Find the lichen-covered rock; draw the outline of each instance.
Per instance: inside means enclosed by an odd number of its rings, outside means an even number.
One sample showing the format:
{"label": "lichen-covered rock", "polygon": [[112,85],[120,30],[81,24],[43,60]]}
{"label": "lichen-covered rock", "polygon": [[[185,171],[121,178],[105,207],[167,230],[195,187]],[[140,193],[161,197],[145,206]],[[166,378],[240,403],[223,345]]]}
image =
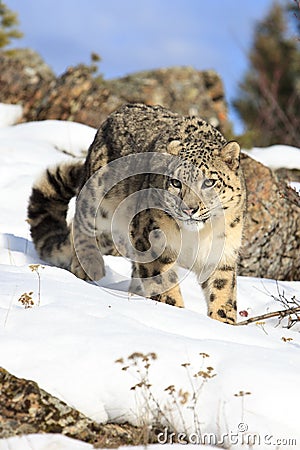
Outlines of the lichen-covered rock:
{"label": "lichen-covered rock", "polygon": [[110,113],[123,104],[129,102],[140,102],[148,104],[159,104],[179,113],[197,115],[201,116],[224,132],[230,127],[227,118],[227,110],[222,82],[219,76],[213,71],[199,71],[191,67],[176,67],[140,72],[121,78],[113,80],[105,80],[101,77],[96,77],[93,66],[80,65],[68,68],[63,75],[56,78],[50,69],[36,53],[31,50],[17,50],[10,55],[3,51],[0,55],[0,102],[13,104],[20,103],[24,109],[23,121],[42,120],[49,119],[72,120],[98,128]]}
{"label": "lichen-covered rock", "polygon": [[227,109],[226,105],[223,85],[221,80],[215,71],[199,71],[191,67],[172,67],[148,71],[139,72],[125,77],[110,81],[109,84],[112,91],[125,102],[138,102],[152,105],[159,104],[175,112],[185,115],[199,115],[212,124],[218,127],[224,131],[228,127],[227,118]]}
{"label": "lichen-covered rock", "polygon": [[282,180],[287,180],[296,182],[300,182],[300,170],[298,169],[279,168],[275,170],[275,171],[279,178],[284,179]]}
{"label": "lichen-covered rock", "polygon": [[43,97],[45,91],[49,89],[50,82],[55,79],[55,75],[38,54],[32,50],[26,49],[16,49],[11,55],[6,52],[0,52],[0,102],[10,104],[19,104],[24,107],[24,115],[26,116],[27,112],[35,107],[35,102]]}
{"label": "lichen-covered rock", "polygon": [[77,121],[98,128],[110,113],[123,104],[137,102],[153,105],[158,104],[185,115],[199,115],[223,131],[228,130],[227,111],[222,82],[216,73],[212,71],[202,72],[189,67],[176,67],[136,73],[119,79],[105,81],[101,78],[95,79],[92,68],[82,65],[68,69],[64,74],[51,83],[50,88],[43,97],[40,105],[34,110],[29,111],[26,120],[60,119]]}
{"label": "lichen-covered rock", "polygon": [[0,367],[0,438],[6,438],[17,435],[36,433],[59,433],[87,442],[92,443],[98,447],[114,448],[123,445],[136,445],[142,443],[141,430],[128,424],[98,424],[60,400],[43,390],[33,381],[28,380],[15,377],[4,369]]}
{"label": "lichen-covered rock", "polygon": [[47,91],[44,92],[35,108],[29,110],[25,117],[26,121],[53,119],[66,120],[70,120],[82,123],[98,128],[100,124],[114,108],[121,104],[121,100],[117,101],[116,104],[111,105],[109,101],[111,94],[105,83],[101,83],[95,80],[92,68],[84,65],[68,68],[65,73],[51,82]]}
{"label": "lichen-covered rock", "polygon": [[281,280],[300,280],[300,196],[272,171],[268,168],[246,155],[242,155],[241,161],[244,172],[247,190],[247,211],[245,232],[239,271],[240,275],[270,278]]}

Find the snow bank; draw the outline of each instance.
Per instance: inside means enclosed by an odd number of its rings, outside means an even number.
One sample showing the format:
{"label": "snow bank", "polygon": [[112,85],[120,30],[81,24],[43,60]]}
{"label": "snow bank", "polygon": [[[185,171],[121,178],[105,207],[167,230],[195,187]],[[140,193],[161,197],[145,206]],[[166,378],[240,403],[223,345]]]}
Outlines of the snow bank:
{"label": "snow bank", "polygon": [[15,124],[16,123],[22,118],[23,110],[22,106],[18,105],[12,105],[8,104],[0,103],[0,127],[4,127]]}
{"label": "snow bank", "polygon": [[80,157],[85,153],[92,142],[96,133],[96,129],[83,124],[76,123],[68,121],[52,120],[47,120],[43,121],[31,122],[16,125],[13,127],[8,127],[0,129],[0,139],[2,146],[9,145],[13,142],[32,143],[41,147],[47,143],[49,144],[58,150],[63,151],[71,155]]}
{"label": "snow bank", "polygon": [[[48,266],[38,268],[41,278],[40,293],[37,274],[27,266],[32,263],[40,263],[29,237],[28,225],[25,221],[27,201],[34,178],[46,166],[68,157],[57,150],[56,146],[77,152],[88,147],[95,131],[91,128],[83,138],[82,125],[48,121],[11,127],[0,130],[1,171],[0,176],[0,229],[2,236],[0,243],[0,364],[17,376],[33,379],[43,388],[95,420],[103,422],[109,420],[139,423],[148,413],[150,399],[138,389],[130,390],[141,378],[134,365],[125,371],[116,360],[122,357],[127,365],[126,358],[134,352],[155,353],[158,359],[152,361],[149,370],[151,393],[166,414],[170,414],[179,431],[195,432],[195,416],[200,423],[201,433],[211,433],[220,440],[224,434],[234,433],[241,440],[243,436],[257,434],[261,444],[250,448],[298,448],[292,443],[289,447],[283,439],[300,439],[298,406],[300,399],[299,377],[300,367],[300,325],[288,330],[275,319],[245,327],[233,327],[208,319],[202,294],[193,274],[183,273],[182,289],[187,309],[179,309],[127,294],[130,269],[129,263],[121,258],[105,257],[107,275],[99,285],[84,282],[65,270]],[[295,295],[299,300],[300,282],[286,282],[238,277],[238,311],[246,311],[251,316],[279,309],[280,305],[272,299],[279,291],[289,299]],[[52,436],[48,439],[65,440],[64,444],[53,444],[43,436],[25,438],[38,448],[71,448],[66,438]],[[187,400],[180,406],[181,416],[166,388],[173,384],[178,395],[185,392]],[[32,292],[33,307],[26,310],[19,300],[24,292]],[[193,406],[192,393],[199,388],[199,401]],[[212,367],[214,377],[204,377],[208,367]],[[5,446],[10,440],[0,441],[0,449],[12,448]],[[84,449],[90,446],[80,443]],[[66,129],[70,135],[66,140]]]}
{"label": "snow bank", "polygon": [[94,449],[93,445],[88,444],[74,439],[69,438],[65,436],[57,434],[49,435],[51,434],[30,434],[32,435],[27,435],[12,437],[8,439],[4,439],[0,440],[0,450],[68,450],[92,450]]}
{"label": "snow bank", "polygon": [[[0,450],[72,450],[93,450],[94,446],[68,437],[57,434],[49,435],[51,434],[33,434],[31,435],[14,437],[0,441]],[[164,445],[164,450],[177,450],[182,449],[182,445],[178,445]],[[145,450],[145,446],[140,446],[130,447],[126,446],[119,449],[130,450],[128,449],[137,450]],[[161,445],[152,445],[147,447],[153,450],[160,450],[162,449]],[[204,445],[201,446],[201,450],[208,450],[214,448],[210,446]]]}
{"label": "snow bank", "polygon": [[251,150],[243,150],[243,152],[247,154],[252,157],[252,158],[273,169],[285,168],[290,169],[300,169],[300,149],[298,148],[285,145],[275,145],[265,148],[254,148]]}
{"label": "snow bank", "polygon": [[0,231],[9,228],[11,232],[28,238],[28,227],[24,227],[26,216],[26,208],[33,181],[47,167],[71,158],[69,155],[80,156],[86,151],[93,140],[96,129],[77,123],[53,120],[48,121],[26,123],[0,129],[0,148],[1,162],[0,169],[1,189],[0,196],[3,200],[1,204],[1,214]]}

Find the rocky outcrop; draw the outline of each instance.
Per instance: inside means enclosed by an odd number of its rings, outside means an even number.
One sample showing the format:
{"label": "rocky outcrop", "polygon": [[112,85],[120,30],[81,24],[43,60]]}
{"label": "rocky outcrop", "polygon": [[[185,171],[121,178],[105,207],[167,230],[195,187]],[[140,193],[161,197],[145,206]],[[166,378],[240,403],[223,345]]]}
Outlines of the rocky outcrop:
{"label": "rocky outcrop", "polygon": [[143,440],[143,430],[128,424],[98,424],[42,389],[33,381],[28,380],[16,377],[2,368],[0,368],[0,383],[1,387],[0,394],[0,438],[6,438],[18,435],[37,433],[59,433],[80,440],[94,444],[95,448],[105,447],[106,448],[115,448],[121,445],[130,445],[147,444]]}
{"label": "rocky outcrop", "polygon": [[227,110],[222,82],[219,76],[213,71],[199,71],[191,67],[176,67],[140,72],[121,78],[113,80],[105,80],[101,77],[95,77],[93,66],[80,65],[68,68],[63,75],[56,78],[50,69],[35,52],[27,50],[20,50],[10,57],[5,53],[0,54],[0,102],[13,104],[20,103],[24,108],[24,121],[51,119],[72,120],[98,128],[108,115],[118,107],[127,102],[140,102],[148,104],[159,104],[179,113],[199,115],[224,132],[230,127],[227,118]]}
{"label": "rocky outcrop", "polygon": [[275,170],[276,173],[281,179],[286,180],[297,182],[300,182],[300,170],[298,169],[291,169],[283,168],[279,168]]}
{"label": "rocky outcrop", "polygon": [[273,171],[246,155],[242,155],[241,163],[244,171],[247,190],[247,211],[245,232],[239,271],[240,275],[270,278],[280,280],[300,280],[300,197],[295,190],[288,186],[285,181],[277,176]]}
{"label": "rocky outcrop", "polygon": [[213,125],[225,131],[227,124],[227,110],[225,101],[223,83],[215,71],[198,71],[191,67],[174,67],[168,68],[141,72],[122,78],[110,81],[110,87],[113,93],[124,100],[122,102],[139,102],[152,105],[159,104],[175,112],[185,115],[198,115],[202,117]]}
{"label": "rocky outcrop", "polygon": [[44,93],[49,87],[50,83],[55,79],[55,75],[47,65],[37,53],[28,49],[13,50],[13,56],[9,55],[5,52],[0,52],[0,103],[17,104],[23,106],[23,114],[25,118],[29,111],[35,107],[35,102],[43,97]]}
{"label": "rocky outcrop", "polygon": [[102,81],[98,81],[94,78],[92,69],[84,65],[80,65],[75,67],[71,67],[61,76],[52,81],[49,85],[48,89],[38,96],[35,107],[30,109],[24,118],[26,121],[51,119],[70,120],[85,124],[93,127],[98,128],[100,125],[112,111],[122,104],[122,99],[112,94],[106,82]]}

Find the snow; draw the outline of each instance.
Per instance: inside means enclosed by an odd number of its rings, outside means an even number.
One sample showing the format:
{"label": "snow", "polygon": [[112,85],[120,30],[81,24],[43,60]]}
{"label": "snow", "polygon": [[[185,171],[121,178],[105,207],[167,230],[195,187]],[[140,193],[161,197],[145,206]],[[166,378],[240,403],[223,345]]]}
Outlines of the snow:
{"label": "snow", "polygon": [[6,439],[0,440],[0,450],[68,450],[92,450],[95,448],[91,445],[74,439],[69,438],[65,436],[56,434],[50,435],[33,434],[31,435],[26,435],[13,437]]}
{"label": "snow", "polygon": [[[74,156],[81,156],[86,151],[93,140],[96,132],[95,129],[86,125],[68,121],[52,120],[44,120],[46,121],[41,121],[19,124],[12,127],[7,127],[0,129],[0,138],[2,146],[8,145],[13,141],[18,143],[24,142],[40,146],[41,149],[46,142],[52,147],[68,153]],[[35,151],[31,154],[36,156]]]}
{"label": "snow", "polygon": [[[4,440],[0,440],[0,450],[92,450],[94,449],[93,445],[89,444],[57,434],[49,435],[41,435],[37,434],[35,435],[29,435],[13,437]],[[164,449],[169,450],[178,450],[182,448],[181,444],[173,445],[164,445]],[[161,445],[152,445],[151,450],[161,450]],[[206,445],[201,446],[201,450],[208,450],[213,448],[213,447]],[[145,446],[136,446],[133,450],[145,450]],[[120,449],[128,449],[128,447],[120,447]]]}
{"label": "snow", "polygon": [[0,127],[5,127],[9,125],[12,125],[16,123],[22,118],[23,110],[22,106],[20,105],[12,105],[8,104],[0,103]]}
{"label": "snow", "polygon": [[[43,388],[96,421],[127,421],[138,424],[155,414],[153,402],[148,392],[142,388],[130,389],[140,381],[138,370],[144,374],[144,363],[138,358],[136,367],[127,357],[135,352],[157,354],[157,360],[150,360],[149,379],[151,394],[157,401],[162,411],[180,432],[211,434],[221,443],[222,435],[227,434],[227,445],[233,448],[298,448],[291,440],[289,444],[284,439],[296,439],[299,447],[300,438],[298,405],[300,400],[299,376],[300,368],[299,350],[300,346],[299,324],[288,330],[275,319],[245,327],[233,327],[207,318],[204,299],[193,275],[182,271],[182,288],[186,309],[180,309],[128,294],[130,266],[123,258],[105,257],[107,276],[97,285],[82,281],[67,271],[44,264],[37,256],[29,236],[26,220],[26,209],[31,186],[36,177],[46,166],[67,159],[68,155],[58,150],[78,155],[91,144],[96,130],[80,124],[60,121],[46,121],[12,126],[0,129],[0,206],[1,210],[0,231],[0,364],[16,376],[34,380]],[[295,296],[299,299],[300,282],[276,282],[272,280],[238,277],[238,311],[248,311],[249,317],[280,309],[280,305],[270,296],[281,292],[289,299]],[[88,449],[92,446],[61,436],[36,435],[0,440],[0,449]],[[181,416],[166,388],[174,384],[180,402],[180,391],[189,393],[188,401],[181,406]],[[24,292],[33,292],[34,307],[26,309],[18,300]],[[260,445],[241,445],[241,440],[254,434],[260,437]],[[206,372],[212,366],[215,376],[204,380],[203,376],[193,377],[196,372]],[[28,266],[39,262],[40,292],[38,274]],[[199,398],[196,406],[192,400],[192,392],[199,389]],[[281,146],[289,164],[289,151]],[[237,436],[239,446],[235,444],[232,436]],[[125,359],[123,364],[114,362],[121,358]],[[195,427],[195,416],[201,425]],[[128,370],[122,370],[123,365],[129,365]]]}
{"label": "snow", "polygon": [[250,150],[243,150],[244,153],[246,153],[254,159],[269,167],[274,170],[279,168],[296,169],[300,170],[300,149],[298,148],[285,145],[275,145],[265,148],[254,148]]}

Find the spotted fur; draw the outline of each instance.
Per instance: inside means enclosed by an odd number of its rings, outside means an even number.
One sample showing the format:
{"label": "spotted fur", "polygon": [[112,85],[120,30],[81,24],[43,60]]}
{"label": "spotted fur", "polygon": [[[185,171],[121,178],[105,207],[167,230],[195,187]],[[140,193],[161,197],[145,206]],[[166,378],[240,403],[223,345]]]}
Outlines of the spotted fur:
{"label": "spotted fur", "polygon": [[[210,317],[228,323],[236,322],[236,267],[241,244],[245,209],[245,190],[243,176],[239,163],[239,145],[235,142],[227,142],[220,132],[198,117],[183,117],[159,106],[147,106],[139,104],[128,104],[111,114],[98,131],[90,148],[85,162],[70,163],[48,171],[34,186],[29,204],[28,213],[32,237],[39,254],[45,260],[70,270],[81,278],[97,280],[105,275],[103,254],[122,254],[132,260],[132,274],[131,291],[168,304],[182,307],[183,303],[178,280],[177,265],[195,272],[204,291]],[[69,199],[77,193],[76,213],[73,222],[73,235],[65,220]],[[115,169],[111,166],[122,161]],[[146,155],[146,160],[141,158],[142,153]]]}

